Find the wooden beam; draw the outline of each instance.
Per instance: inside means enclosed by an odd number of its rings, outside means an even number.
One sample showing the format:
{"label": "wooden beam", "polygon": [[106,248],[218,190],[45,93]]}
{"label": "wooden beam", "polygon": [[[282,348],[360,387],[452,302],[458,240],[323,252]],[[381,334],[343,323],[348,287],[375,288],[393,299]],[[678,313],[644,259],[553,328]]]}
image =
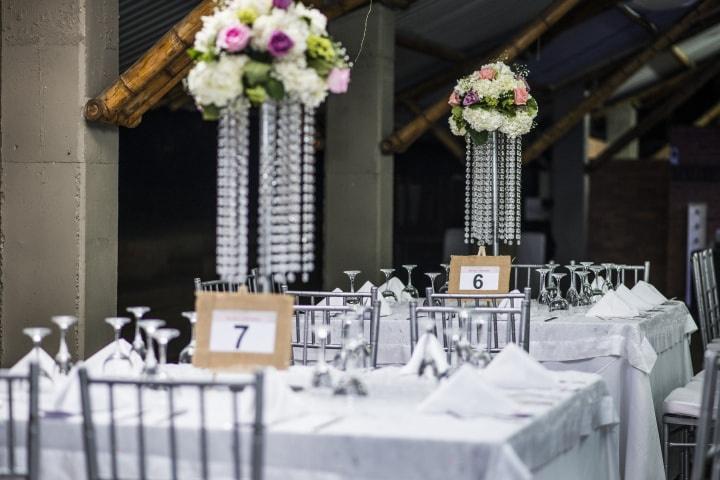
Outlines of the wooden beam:
{"label": "wooden beam", "polygon": [[[449,130],[441,127],[436,123],[434,123],[431,128],[431,133],[435,136],[437,140],[441,142],[451,154],[455,157],[465,166],[465,148]],[[422,109],[416,104],[408,100],[402,102],[405,107],[415,115],[422,115]]]}
{"label": "wooden beam", "polygon": [[655,84],[648,87],[644,87],[638,92],[624,95],[606,103],[601,109],[593,112],[593,116],[601,116],[605,114],[608,109],[623,103],[630,103],[636,107],[641,105],[648,101],[663,99],[671,91],[675,90],[677,86],[689,80],[696,72],[693,70],[686,70],[671,77],[660,81]]}
{"label": "wooden beam", "polygon": [[647,114],[637,125],[626,132],[618,138],[602,152],[587,167],[587,171],[595,171],[614,157],[620,151],[631,142],[647,132],[661,121],[668,117],[674,111],[689,99],[701,88],[720,73],[720,61],[711,60],[711,64],[697,73],[690,82],[677,89],[667,100]]}
{"label": "wooden beam", "polygon": [[[580,0],[556,0],[539,17],[524,28],[505,46],[497,50],[497,55],[489,58],[500,58],[509,62],[514,59],[577,4]],[[381,146],[383,153],[392,153],[403,152],[438,120],[449,113],[450,107],[447,102],[447,96],[444,95],[409,123],[396,131],[382,142]],[[479,62],[474,69],[483,63]]]}
{"label": "wooden beam", "polygon": [[695,8],[654,41],[651,45],[635,55],[616,72],[604,81],[602,85],[576,107],[565,115],[542,134],[524,153],[523,160],[524,164],[532,162],[548,148],[561,138],[587,114],[599,106],[614,93],[616,89],[645,64],[659,53],[670,47],[686,29],[690,27],[699,17],[717,5],[718,0],[702,0]]}
{"label": "wooden beam", "polygon": [[401,47],[426,55],[432,56],[444,61],[455,62],[462,62],[467,60],[466,55],[454,49],[445,46],[436,42],[428,40],[416,35],[405,32],[398,32],[396,35],[396,44]]}

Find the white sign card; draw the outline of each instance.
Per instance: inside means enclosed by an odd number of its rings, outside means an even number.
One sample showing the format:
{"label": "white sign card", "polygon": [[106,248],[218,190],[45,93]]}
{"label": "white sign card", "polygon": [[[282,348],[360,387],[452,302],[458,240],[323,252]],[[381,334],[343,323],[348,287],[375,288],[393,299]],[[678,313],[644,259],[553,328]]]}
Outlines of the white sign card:
{"label": "white sign card", "polygon": [[511,258],[507,256],[451,256],[450,268],[449,294],[492,294],[505,293],[509,292],[510,268]]}
{"label": "white sign card", "polygon": [[271,311],[243,310],[231,310],[217,309],[212,312],[210,339],[210,352],[236,352],[270,354],[274,351],[277,325],[277,312]]}
{"label": "white sign card", "polygon": [[499,287],[500,266],[460,266],[460,290],[476,290],[480,292],[485,291],[497,291]]}

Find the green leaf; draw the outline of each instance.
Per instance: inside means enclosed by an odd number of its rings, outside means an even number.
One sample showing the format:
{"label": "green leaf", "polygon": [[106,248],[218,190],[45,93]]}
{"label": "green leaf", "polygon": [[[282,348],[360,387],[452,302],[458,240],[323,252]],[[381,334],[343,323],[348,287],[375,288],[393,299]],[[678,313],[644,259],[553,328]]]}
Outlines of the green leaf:
{"label": "green leaf", "polygon": [[323,78],[327,76],[335,65],[334,63],[328,61],[321,58],[309,57],[307,60],[308,65],[315,70]]}
{"label": "green leaf", "polygon": [[192,60],[196,61],[200,59],[203,54],[194,48],[189,48],[188,50],[187,48],[187,53]]}
{"label": "green leaf", "polygon": [[219,119],[220,115],[220,109],[213,104],[209,104],[211,105],[206,105],[202,106],[202,114],[203,120],[210,121],[214,121]]}
{"label": "green leaf", "polygon": [[269,77],[265,83],[265,89],[268,95],[275,100],[281,100],[285,97],[285,92],[283,84],[278,80],[274,78]]}
{"label": "green leaf", "polygon": [[271,66],[272,65],[252,60],[247,62],[244,68],[244,74],[247,84],[251,86],[254,86],[265,83],[268,79]]}
{"label": "green leaf", "polygon": [[473,142],[477,145],[482,145],[487,141],[488,137],[488,132],[484,131],[478,132],[470,128],[467,129],[467,130]]}

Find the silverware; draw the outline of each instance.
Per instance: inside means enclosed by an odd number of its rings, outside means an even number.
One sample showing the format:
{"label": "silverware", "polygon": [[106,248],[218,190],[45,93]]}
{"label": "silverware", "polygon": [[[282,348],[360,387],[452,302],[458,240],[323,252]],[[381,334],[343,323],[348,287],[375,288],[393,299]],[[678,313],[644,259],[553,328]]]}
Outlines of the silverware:
{"label": "silverware", "polygon": [[552,317],[550,317],[546,319],[544,319],[544,322],[548,322],[558,318],[560,317],[554,316]]}

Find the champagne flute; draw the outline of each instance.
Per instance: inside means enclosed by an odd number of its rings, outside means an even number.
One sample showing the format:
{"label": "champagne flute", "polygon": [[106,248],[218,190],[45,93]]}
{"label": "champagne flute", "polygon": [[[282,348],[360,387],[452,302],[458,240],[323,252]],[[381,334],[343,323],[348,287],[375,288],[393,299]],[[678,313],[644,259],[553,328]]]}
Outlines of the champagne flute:
{"label": "champagne flute", "polygon": [[139,322],[144,315],[150,311],[150,308],[146,306],[127,307],[126,310],[133,315],[136,321],[134,335],[132,343],[132,350],[136,352],[141,358],[144,358],[146,353],[146,345],[141,336]]}
{"label": "champagne flute", "polygon": [[59,373],[64,375],[68,374],[72,366],[72,359],[66,341],[66,335],[69,328],[77,322],[77,317],[66,315],[56,316],[51,317],[51,321],[57,325],[60,330],[60,339],[59,350],[55,357],[55,360]]}
{"label": "champagne flute", "polygon": [[196,347],[195,330],[196,321],[197,319],[196,312],[192,311],[187,311],[180,314],[188,320],[191,326],[191,337],[190,341],[186,347],[180,352],[179,359],[179,364],[191,364],[193,359]]}

